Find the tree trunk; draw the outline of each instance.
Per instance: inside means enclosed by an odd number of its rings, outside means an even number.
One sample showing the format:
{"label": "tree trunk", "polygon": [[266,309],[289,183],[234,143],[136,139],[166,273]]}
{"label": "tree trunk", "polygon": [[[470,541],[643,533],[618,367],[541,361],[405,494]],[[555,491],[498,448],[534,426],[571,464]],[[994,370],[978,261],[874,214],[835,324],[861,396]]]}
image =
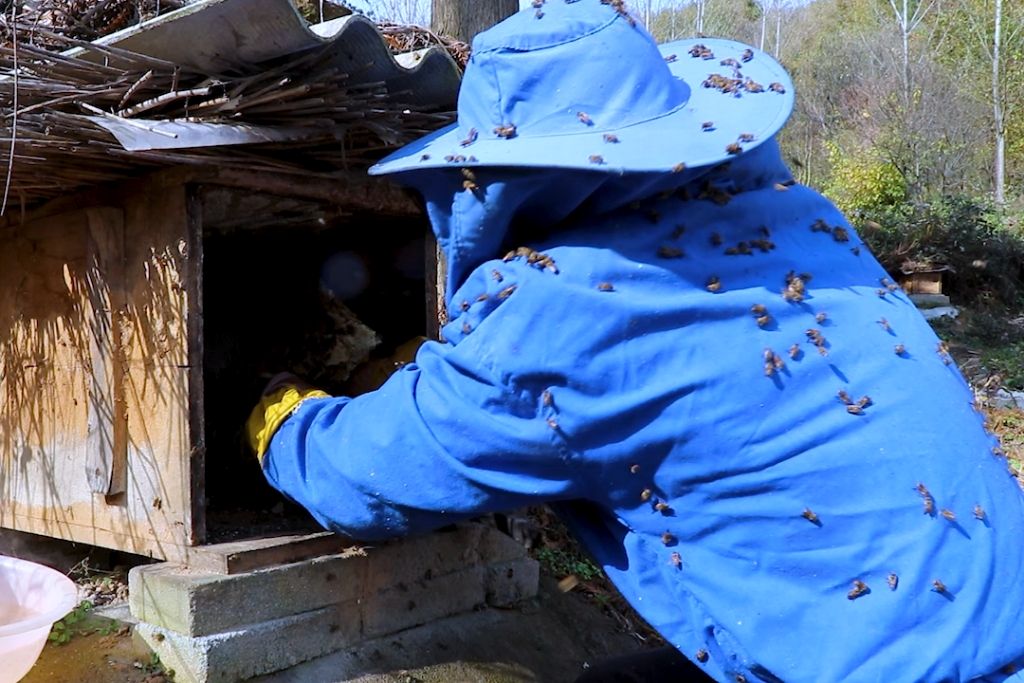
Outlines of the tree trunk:
{"label": "tree trunk", "polygon": [[775,0],[776,10],[776,25],[775,42],[773,48],[773,56],[777,59],[779,59],[781,46],[781,30],[783,7],[782,0]]}
{"label": "tree trunk", "polygon": [[760,38],[758,49],[764,51],[765,47],[766,31],[766,27],[768,15],[771,5],[770,0],[763,0],[761,4],[761,15]]}
{"label": "tree trunk", "polygon": [[908,13],[908,0],[903,0],[903,12],[900,18],[900,25],[902,37],[902,78],[904,106],[909,112],[911,95],[909,50],[910,20],[910,16]]}
{"label": "tree trunk", "polygon": [[994,34],[992,56],[992,91],[995,137],[995,167],[994,171],[995,199],[997,206],[1002,207],[1005,201],[1005,125],[1003,108],[1002,85],[1000,77],[1002,0],[995,0]]}
{"label": "tree trunk", "polygon": [[432,0],[432,9],[431,30],[440,35],[444,35],[468,43],[478,33],[498,23],[518,10],[519,5],[518,0]]}

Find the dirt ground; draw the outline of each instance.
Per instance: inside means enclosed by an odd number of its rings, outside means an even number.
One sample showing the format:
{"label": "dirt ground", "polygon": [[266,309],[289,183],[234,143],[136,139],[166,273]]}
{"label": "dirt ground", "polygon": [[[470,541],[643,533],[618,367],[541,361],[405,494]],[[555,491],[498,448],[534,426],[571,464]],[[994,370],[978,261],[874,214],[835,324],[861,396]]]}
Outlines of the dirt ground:
{"label": "dirt ground", "polygon": [[131,626],[123,623],[111,624],[109,619],[92,618],[89,622],[101,630],[97,632],[73,635],[66,643],[59,645],[47,644],[33,668],[20,683],[165,683],[169,680],[151,651],[143,644],[136,644],[131,634]]}

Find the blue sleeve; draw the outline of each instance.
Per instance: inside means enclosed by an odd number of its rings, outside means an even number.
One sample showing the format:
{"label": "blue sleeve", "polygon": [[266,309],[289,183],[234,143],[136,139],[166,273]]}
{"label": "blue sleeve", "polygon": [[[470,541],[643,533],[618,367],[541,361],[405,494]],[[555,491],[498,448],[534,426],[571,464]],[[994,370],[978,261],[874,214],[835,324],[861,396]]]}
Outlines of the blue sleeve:
{"label": "blue sleeve", "polygon": [[419,351],[416,363],[405,366],[376,391],[354,398],[310,399],[275,434],[263,463],[266,478],[277,489],[309,511],[326,528],[361,540],[378,540],[425,531],[489,512],[542,502],[577,497],[579,485],[572,476],[568,455],[555,423],[547,418],[543,397],[531,391],[512,391],[486,364],[450,347],[428,341]]}

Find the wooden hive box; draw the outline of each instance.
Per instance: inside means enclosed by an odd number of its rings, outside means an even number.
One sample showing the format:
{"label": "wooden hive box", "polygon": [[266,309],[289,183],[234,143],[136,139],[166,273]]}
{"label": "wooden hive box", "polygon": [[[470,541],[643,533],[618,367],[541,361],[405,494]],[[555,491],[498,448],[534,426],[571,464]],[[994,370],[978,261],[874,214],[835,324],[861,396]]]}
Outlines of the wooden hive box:
{"label": "wooden hive box", "polygon": [[899,283],[907,294],[942,294],[943,278],[943,273],[950,269],[946,266],[926,264],[905,264],[901,268],[902,276]]}
{"label": "wooden hive box", "polygon": [[[436,335],[439,308],[437,265],[427,223],[406,195],[387,181],[358,175],[321,179],[277,173],[175,168],[51,201],[26,215],[10,212],[0,226],[0,526],[184,563],[206,542],[293,531],[296,517],[302,530],[310,530],[308,516],[267,513],[281,504],[241,445],[240,426],[265,380],[244,351],[257,346],[278,320],[273,305],[244,325],[226,324],[234,302],[253,302],[252,283],[273,281],[285,259],[309,258],[291,265],[293,273],[313,272],[325,249],[354,244],[371,255],[399,242],[424,254],[419,278],[400,276],[404,305],[370,323],[391,346],[417,333]],[[387,273],[380,280],[385,297],[393,290]],[[203,318],[206,309],[216,310],[216,320]]]}

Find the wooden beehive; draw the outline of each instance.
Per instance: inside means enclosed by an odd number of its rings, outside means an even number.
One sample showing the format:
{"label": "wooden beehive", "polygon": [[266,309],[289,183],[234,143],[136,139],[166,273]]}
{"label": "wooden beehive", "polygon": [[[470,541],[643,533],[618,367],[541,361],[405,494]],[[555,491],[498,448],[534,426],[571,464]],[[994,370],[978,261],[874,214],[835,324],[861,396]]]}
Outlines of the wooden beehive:
{"label": "wooden beehive", "polygon": [[[220,311],[233,295],[218,298],[219,287],[277,276],[272,264],[295,239],[344,241],[350,236],[383,243],[414,234],[422,241],[428,226],[411,201],[391,183],[357,174],[327,179],[206,168],[172,169],[55,200],[25,215],[9,214],[0,231],[0,526],[169,560],[187,561],[192,550],[210,540],[212,498],[230,499],[217,514],[274,500],[254,461],[245,461],[232,441],[241,424],[221,410],[226,401],[243,420],[261,378],[255,374],[235,391],[209,379],[221,364],[236,362],[233,349],[260,343],[262,329],[274,326],[274,311],[242,328],[219,326],[229,348],[217,360],[208,349],[204,307],[219,301]],[[403,291],[419,308],[418,315],[397,314],[379,324],[396,334],[437,332],[434,243],[425,243],[426,275],[416,292]],[[233,257],[232,241],[269,228],[267,260],[256,273]],[[213,427],[224,432],[215,452],[210,449],[206,433]],[[218,260],[206,263],[207,244],[217,245]],[[244,539],[246,528],[229,536]]]}
{"label": "wooden beehive", "polygon": [[949,267],[924,264],[911,264],[902,266],[900,283],[904,291],[908,294],[942,294],[943,278],[943,273],[947,271]]}

